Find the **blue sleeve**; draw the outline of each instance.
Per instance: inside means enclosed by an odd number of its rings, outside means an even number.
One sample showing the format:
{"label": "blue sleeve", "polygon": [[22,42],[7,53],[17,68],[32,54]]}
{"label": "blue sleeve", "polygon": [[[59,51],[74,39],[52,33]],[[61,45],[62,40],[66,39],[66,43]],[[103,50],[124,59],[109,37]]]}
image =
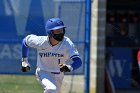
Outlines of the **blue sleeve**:
{"label": "blue sleeve", "polygon": [[23,38],[22,45],[22,57],[27,57],[28,55],[28,48],[25,44],[24,39]]}
{"label": "blue sleeve", "polygon": [[71,65],[73,68],[73,70],[78,69],[82,64],[82,62],[80,58],[78,57],[74,57],[73,59],[72,57],[73,63]]}

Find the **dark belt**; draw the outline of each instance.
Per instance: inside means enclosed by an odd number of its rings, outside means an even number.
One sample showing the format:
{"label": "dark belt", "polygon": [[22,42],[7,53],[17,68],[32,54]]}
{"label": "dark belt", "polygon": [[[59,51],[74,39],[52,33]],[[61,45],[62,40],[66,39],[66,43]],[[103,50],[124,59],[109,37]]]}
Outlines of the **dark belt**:
{"label": "dark belt", "polygon": [[60,72],[50,72],[53,74],[60,74]]}

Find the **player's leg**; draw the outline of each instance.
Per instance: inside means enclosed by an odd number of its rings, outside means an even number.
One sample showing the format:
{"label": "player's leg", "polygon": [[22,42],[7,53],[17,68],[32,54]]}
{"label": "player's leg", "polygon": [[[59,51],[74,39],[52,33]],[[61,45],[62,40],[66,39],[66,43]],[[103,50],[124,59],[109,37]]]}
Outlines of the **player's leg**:
{"label": "player's leg", "polygon": [[57,83],[57,93],[61,93],[61,89],[62,83],[64,77],[64,73],[63,72],[59,74],[54,74],[56,85]]}
{"label": "player's leg", "polygon": [[57,85],[56,85],[54,77],[49,73],[41,70],[36,70],[36,74],[37,80],[41,83],[44,88],[44,93],[57,93]]}
{"label": "player's leg", "polygon": [[45,86],[44,89],[44,93],[57,93],[57,87],[53,80],[47,79],[48,78],[43,78],[42,81],[43,86]]}

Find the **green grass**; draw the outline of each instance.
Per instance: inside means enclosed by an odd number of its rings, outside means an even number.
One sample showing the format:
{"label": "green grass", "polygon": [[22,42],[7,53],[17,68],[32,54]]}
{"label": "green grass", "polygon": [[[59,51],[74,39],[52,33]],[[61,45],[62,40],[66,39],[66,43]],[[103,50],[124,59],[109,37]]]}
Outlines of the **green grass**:
{"label": "green grass", "polygon": [[36,79],[36,77],[34,76],[24,75],[26,76],[18,75],[0,75],[0,93],[43,93],[43,89],[42,87]]}
{"label": "green grass", "polygon": [[[0,75],[0,93],[43,93],[43,88],[38,81],[37,81],[35,76],[33,75]],[[84,93],[84,83],[83,78],[85,77],[81,76],[77,76],[79,75],[73,77],[73,76],[69,75],[65,75],[65,76],[62,87],[61,91],[62,89],[61,93]],[[73,78],[72,80],[72,76]],[[72,87],[71,85],[72,83]]]}

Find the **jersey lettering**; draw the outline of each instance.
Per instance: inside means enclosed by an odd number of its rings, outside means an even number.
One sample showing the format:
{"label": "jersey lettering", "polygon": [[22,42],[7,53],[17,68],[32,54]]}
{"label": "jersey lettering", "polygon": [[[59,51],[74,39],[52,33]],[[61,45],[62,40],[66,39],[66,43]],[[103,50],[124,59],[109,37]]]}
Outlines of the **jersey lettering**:
{"label": "jersey lettering", "polygon": [[49,52],[45,52],[47,53],[39,53],[39,54],[41,58],[44,57],[64,57],[64,54],[55,53]]}

